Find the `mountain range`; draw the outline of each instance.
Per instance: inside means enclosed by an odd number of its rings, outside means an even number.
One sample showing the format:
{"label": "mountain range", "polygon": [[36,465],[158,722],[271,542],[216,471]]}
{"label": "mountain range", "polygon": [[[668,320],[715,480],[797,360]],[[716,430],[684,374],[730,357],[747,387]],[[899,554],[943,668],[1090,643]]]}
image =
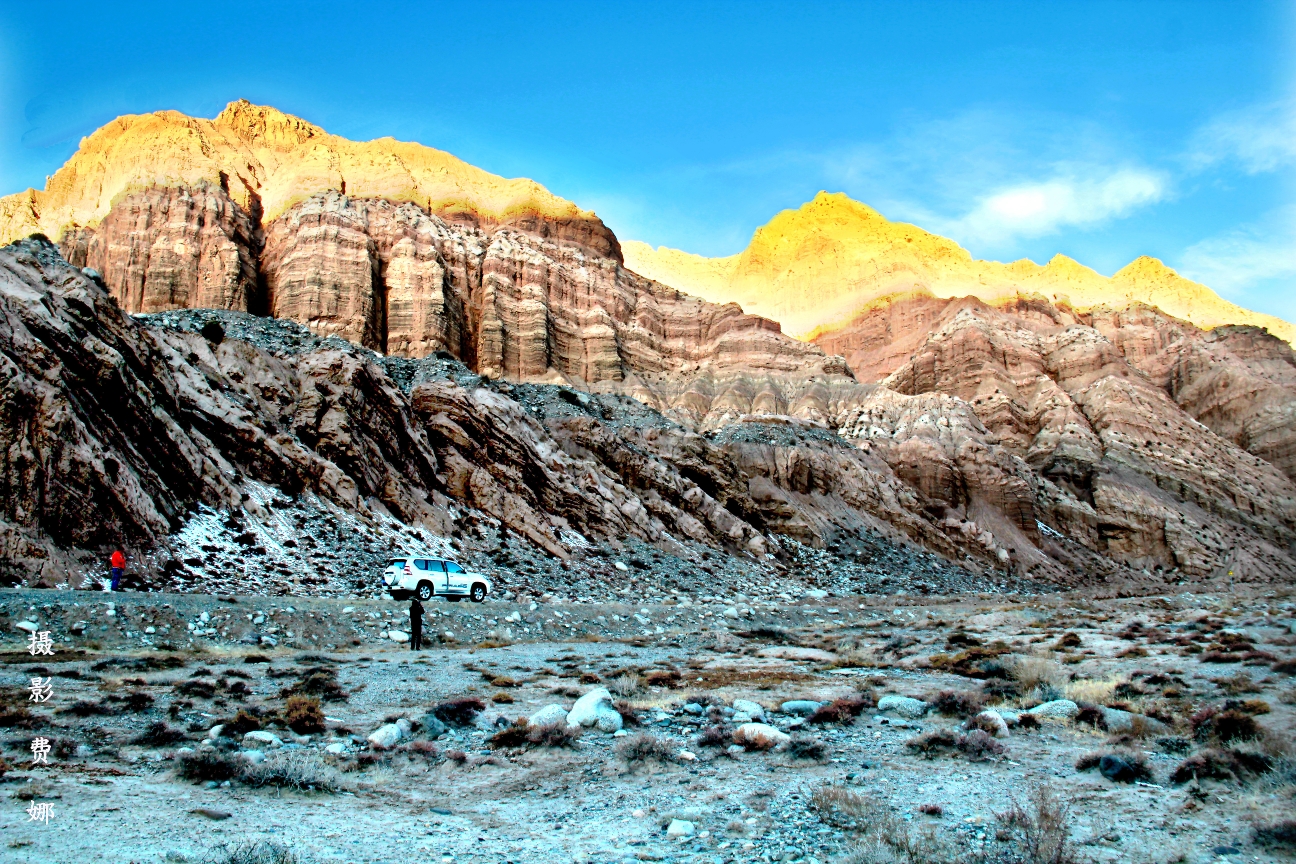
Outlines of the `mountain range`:
{"label": "mountain range", "polygon": [[[1106,278],[1060,255],[1048,264],[978,262],[957,244],[833,194],[777,216],[738,257],[714,260],[622,241],[595,215],[527,180],[504,180],[431,148],[387,139],[353,143],[275,109],[237,101],[211,121],[168,112],[119,118],[93,134],[45,186],[0,200],[0,298],[7,392],[0,408],[0,444],[7,456],[0,562],[10,577],[53,584],[115,543],[134,544],[180,587],[228,570],[191,545],[198,511],[216,508],[239,537],[272,517],[274,495],[309,496],[373,531],[386,520],[458,533],[466,513],[512,532],[557,562],[580,550],[637,541],[697,567],[716,551],[775,576],[799,565],[799,549],[819,549],[842,590],[860,590],[879,574],[880,548],[916,551],[986,585],[1296,579],[1296,369],[1291,324],[1239,308],[1147,257]],[[495,554],[499,534],[457,533],[464,554]]]}

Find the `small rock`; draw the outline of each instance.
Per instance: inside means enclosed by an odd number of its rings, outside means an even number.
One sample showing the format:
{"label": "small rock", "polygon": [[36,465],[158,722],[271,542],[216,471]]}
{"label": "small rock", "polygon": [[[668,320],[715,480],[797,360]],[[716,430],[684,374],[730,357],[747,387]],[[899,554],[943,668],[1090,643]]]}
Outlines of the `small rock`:
{"label": "small rock", "polygon": [[252,765],[263,763],[266,757],[263,751],[258,749],[249,749],[240,752],[240,756]]}
{"label": "small rock", "polygon": [[427,713],[414,720],[414,728],[418,729],[425,738],[430,739],[436,739],[447,732],[447,727],[441,720],[431,713]]}
{"label": "small rock", "polygon": [[724,609],[723,614],[726,617],[730,618],[735,619],[739,618],[739,613],[736,607],[728,607]]}
{"label": "small rock", "polygon": [[395,746],[402,738],[401,727],[394,723],[390,723],[380,727],[367,738],[368,742],[377,749],[386,749]]}
{"label": "small rock", "polygon": [[744,713],[754,718],[765,719],[765,712],[763,706],[750,700],[740,699],[736,699],[732,704],[734,711]]}
{"label": "small rock", "polygon": [[667,828],[666,833],[668,837],[683,837],[690,836],[694,833],[695,829],[694,823],[685,820],[677,819],[673,819]]}
{"label": "small rock", "polygon": [[618,571],[623,572],[628,572],[629,569],[627,565],[620,561],[615,561],[614,566]]}
{"label": "small rock", "polygon": [[679,751],[678,757],[682,760],[687,761],[697,761],[697,755],[685,749]]}
{"label": "small rock", "polygon": [[204,807],[199,807],[190,811],[192,814],[199,815],[212,820],[217,821],[225,820],[230,818],[232,814],[228,812],[212,808]]}
{"label": "small rock", "polygon": [[249,744],[261,744],[273,749],[281,747],[283,743],[279,737],[267,731],[261,730],[247,732],[242,739],[245,746]]}
{"label": "small rock", "polygon": [[756,749],[769,749],[785,744],[790,740],[790,736],[776,728],[767,724],[757,723],[748,723],[737,727],[732,735],[735,744]]}
{"label": "small rock", "polygon": [[878,703],[877,709],[882,712],[893,712],[905,718],[916,719],[923,717],[929,708],[929,703],[915,698],[895,695],[888,695],[881,698]]}
{"label": "small rock", "polygon": [[1075,719],[1079,712],[1079,706],[1071,700],[1061,699],[1043,703],[1030,709],[1027,713],[1048,719],[1065,720]]}
{"label": "small rock", "polygon": [[821,707],[821,703],[816,701],[808,700],[790,700],[783,702],[780,706],[780,710],[785,714],[796,716],[808,716],[812,714]]}
{"label": "small rock", "polygon": [[733,723],[740,725],[746,723],[753,722],[753,720],[759,719],[763,720],[763,717],[757,718],[745,713],[740,712],[736,712],[729,717]]}
{"label": "small rock", "polygon": [[1002,718],[1010,728],[1019,724],[1021,712],[1009,709],[996,709]]}
{"label": "small rock", "polygon": [[1137,723],[1143,726],[1146,731],[1152,734],[1162,734],[1169,730],[1165,724],[1153,718],[1119,709],[1105,707],[1101,708],[1105,729],[1111,733],[1119,733],[1132,731]]}
{"label": "small rock", "polygon": [[727,747],[726,751],[731,757],[735,757],[741,754],[745,751],[744,747],[735,744]]}
{"label": "small rock", "polygon": [[325,751],[334,755],[341,755],[345,753],[347,748],[345,744],[341,742],[337,742],[324,747]]}
{"label": "small rock", "polygon": [[568,715],[568,710],[557,704],[552,704],[544,707],[532,714],[528,719],[529,725],[541,726],[548,725],[559,722],[566,722]]}
{"label": "small rock", "polygon": [[700,704],[691,702],[685,704],[682,710],[692,715],[699,716],[703,713],[704,709]]}
{"label": "small rock", "polygon": [[13,626],[17,629],[29,633],[33,633],[37,632],[39,625],[34,622],[25,620],[17,622]]}
{"label": "small rock", "polygon": [[225,724],[216,724],[209,729],[206,737],[211,740],[220,738],[225,727]]}
{"label": "small rock", "polygon": [[397,630],[389,630],[387,636],[391,641],[399,643],[406,643],[410,641],[410,635],[404,632]]}

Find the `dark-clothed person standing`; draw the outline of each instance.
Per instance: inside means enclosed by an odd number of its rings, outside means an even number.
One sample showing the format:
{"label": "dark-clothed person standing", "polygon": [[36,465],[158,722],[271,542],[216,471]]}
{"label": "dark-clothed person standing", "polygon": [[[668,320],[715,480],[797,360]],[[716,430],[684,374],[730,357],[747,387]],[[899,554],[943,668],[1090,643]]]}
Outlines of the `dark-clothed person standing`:
{"label": "dark-clothed person standing", "polygon": [[412,650],[421,650],[422,646],[422,620],[423,608],[417,597],[412,597],[409,610],[410,626],[410,642]]}

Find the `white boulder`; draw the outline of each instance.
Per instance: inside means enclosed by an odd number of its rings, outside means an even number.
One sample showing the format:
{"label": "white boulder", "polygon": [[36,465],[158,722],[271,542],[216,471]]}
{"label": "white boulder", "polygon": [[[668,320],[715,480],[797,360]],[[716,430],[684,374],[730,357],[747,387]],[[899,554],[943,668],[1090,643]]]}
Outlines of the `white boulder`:
{"label": "white boulder", "polygon": [[888,695],[883,697],[878,701],[877,710],[881,712],[891,712],[908,719],[919,719],[927,713],[930,703],[915,698],[895,695]]}
{"label": "white boulder", "polygon": [[570,726],[592,727],[599,723],[600,718],[599,707],[605,705],[608,710],[612,710],[613,697],[606,688],[600,687],[591,690],[580,697],[567,714],[566,722]]}
{"label": "white boulder", "polygon": [[765,750],[784,745],[790,740],[790,736],[775,727],[761,723],[747,723],[736,728],[733,734],[733,739],[736,744],[747,748]]}
{"label": "white boulder", "polygon": [[1060,699],[1043,703],[1032,708],[1027,712],[1039,718],[1065,721],[1074,719],[1079,714],[1079,706],[1072,700]]}
{"label": "white boulder", "polygon": [[282,746],[282,740],[274,734],[263,730],[257,730],[246,733],[243,738],[243,744],[245,747],[256,748],[258,744],[266,748],[277,748]]}
{"label": "white boulder", "polygon": [[543,707],[528,718],[529,725],[538,726],[549,725],[560,722],[566,722],[569,711],[556,703]]}
{"label": "white boulder", "polygon": [[367,740],[374,747],[378,749],[387,749],[396,745],[402,738],[401,728],[395,723],[382,725],[370,735]]}

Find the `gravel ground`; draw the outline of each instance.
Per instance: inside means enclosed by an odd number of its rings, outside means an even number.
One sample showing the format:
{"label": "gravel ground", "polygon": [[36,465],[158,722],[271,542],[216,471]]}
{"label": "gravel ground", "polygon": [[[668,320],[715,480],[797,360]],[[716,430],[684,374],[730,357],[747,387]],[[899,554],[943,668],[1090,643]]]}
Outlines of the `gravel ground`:
{"label": "gravel ground", "polygon": [[[249,841],[279,842],[307,862],[881,861],[852,851],[885,821],[890,831],[929,832],[962,851],[1007,854],[1000,815],[1041,788],[1069,806],[1069,838],[1079,861],[1286,861],[1255,830],[1293,815],[1293,763],[1284,759],[1292,725],[1293,604],[1289,598],[1180,596],[1095,600],[1079,597],[804,597],[773,602],[706,600],[644,605],[544,601],[428,604],[432,645],[418,654],[391,640],[405,607],[389,600],[156,594],[3,590],[0,595],[6,774],[2,861],[193,861]],[[977,695],[1005,712],[1065,695],[1083,706],[1119,705],[1169,724],[1120,741],[1081,718],[1014,727],[985,752],[944,748],[927,758],[907,744],[924,733],[967,734],[963,718],[930,710],[907,719],[876,701],[891,694],[931,699],[942,691]],[[600,685],[619,690],[640,725],[623,738],[586,728],[571,747],[491,747],[488,739],[501,727],[554,703],[570,709],[577,697]],[[1264,737],[1228,746],[1264,759],[1272,770],[1259,776],[1173,783],[1170,776],[1189,754],[1211,747],[1209,722],[1193,731],[1189,718],[1230,698],[1249,703]],[[332,792],[180,779],[177,752],[223,752],[246,765],[246,751],[305,759]],[[274,723],[273,714],[320,669],[337,687],[319,691],[326,729],[303,737]],[[732,746],[733,702],[754,700],[795,743],[762,753]],[[1140,783],[1115,782],[1075,767],[1081,755],[1114,747],[1142,755],[1150,774]],[[209,729],[242,709],[262,712],[282,748],[224,735],[208,742]],[[840,723],[810,723],[784,702],[857,700],[859,716]],[[478,698],[484,706],[468,725],[437,731],[427,712],[456,698]],[[402,716],[419,724],[388,750],[370,745],[369,734]],[[55,656],[35,658],[25,651],[27,621],[53,634]],[[629,760],[621,747],[643,732],[660,742],[661,760]],[[55,743],[50,766],[30,766],[30,740],[40,734]],[[39,706],[26,701],[29,681],[49,677],[54,696]],[[49,825],[29,822],[25,808],[32,799],[55,804]],[[140,734],[157,722],[178,735],[174,741],[141,743]],[[697,736],[714,725],[724,729],[718,746],[702,746]],[[690,823],[684,836],[667,834],[673,820]]]}

